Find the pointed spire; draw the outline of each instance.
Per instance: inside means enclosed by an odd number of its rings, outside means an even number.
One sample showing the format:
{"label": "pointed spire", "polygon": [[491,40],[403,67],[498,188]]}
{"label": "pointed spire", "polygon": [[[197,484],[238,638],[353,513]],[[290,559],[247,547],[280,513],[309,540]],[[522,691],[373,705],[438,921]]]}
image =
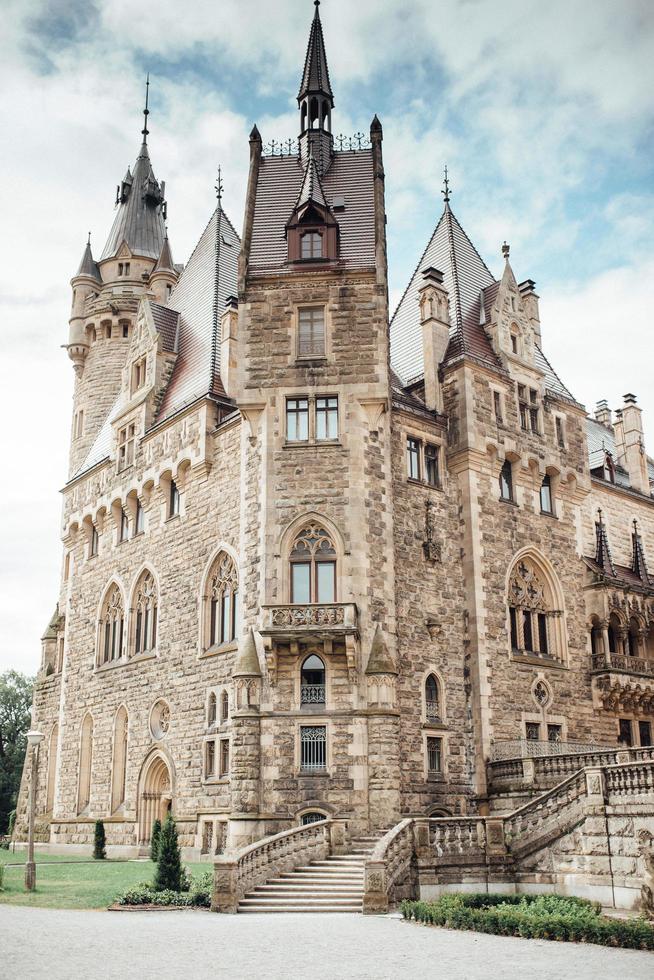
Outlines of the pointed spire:
{"label": "pointed spire", "polygon": [[450,195],[450,191],[448,173],[448,168],[445,164],[444,171],[444,178],[443,182],[444,188],[440,193],[443,195],[445,207],[449,207]]}
{"label": "pointed spire", "polygon": [[504,240],[502,247],[502,255],[506,262],[509,262],[510,248],[509,244]]}
{"label": "pointed spire", "polygon": [[91,233],[89,230],[88,238],[79,267],[74,278],[85,276],[95,279],[100,282],[102,281],[98,266],[93,257],[90,240],[91,238]]}
{"label": "pointed spire", "polygon": [[394,660],[388,648],[385,636],[380,624],[377,623],[371,646],[370,653],[365,671],[367,675],[376,674],[397,674],[398,670]]}
{"label": "pointed spire", "polygon": [[167,228],[160,255],[153,271],[153,274],[160,271],[168,271],[175,272],[173,260],[167,232]]}
{"label": "pointed spire", "polygon": [[147,127],[147,123],[149,112],[149,107],[148,109],[149,101],[149,71],[146,78],[146,92],[144,112],[144,125],[142,130],[143,140],[143,144],[147,143],[147,138],[149,131]]}
{"label": "pointed spire", "polygon": [[297,98],[299,102],[307,96],[312,95],[320,96],[328,100],[333,109],[333,95],[330,82],[325,47],[319,11],[320,0],[314,0],[315,11],[309,37],[302,80]]}
{"label": "pointed spire", "polygon": [[320,205],[325,208],[329,207],[326,202],[313,152],[313,148],[310,146],[308,158],[299,194],[294,209],[295,210],[311,201]]}
{"label": "pointed spire", "polygon": [[632,570],[645,585],[649,585],[650,581],[641,537],[638,532],[638,524],[636,519],[633,519],[633,526],[634,530],[632,536],[633,553],[632,560]]}
{"label": "pointed spire", "polygon": [[598,519],[595,524],[596,530],[596,549],[595,562],[602,568],[605,573],[615,577],[616,574],[611,555],[605,526],[603,521],[602,510],[598,508]]}
{"label": "pointed spire", "polygon": [[233,671],[233,676],[261,676],[261,670],[253,630],[249,629],[246,635],[239,640],[237,659]]}

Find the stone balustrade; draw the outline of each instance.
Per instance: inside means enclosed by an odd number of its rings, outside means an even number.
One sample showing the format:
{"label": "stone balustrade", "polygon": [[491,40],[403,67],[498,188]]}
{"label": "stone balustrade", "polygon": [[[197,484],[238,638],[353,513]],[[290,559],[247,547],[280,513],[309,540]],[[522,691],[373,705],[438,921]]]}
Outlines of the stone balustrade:
{"label": "stone balustrade", "polygon": [[491,763],[514,759],[534,758],[576,754],[588,754],[600,752],[617,751],[617,747],[594,743],[574,742],[542,741],[522,739],[495,742],[491,750]]}
{"label": "stone balustrade", "polygon": [[358,611],[355,603],[311,603],[307,604],[280,604],[263,606],[263,621],[260,631],[263,636],[292,640],[330,637],[334,638],[355,634],[358,628]]}
{"label": "stone balustrade", "polygon": [[393,896],[394,886],[406,876],[412,861],[415,849],[414,834],[414,820],[407,817],[390,830],[376,845],[372,854],[365,864],[364,891],[363,910],[365,914],[378,914],[387,912]]}
{"label": "stone balustrade", "polygon": [[649,758],[618,765],[609,766],[604,770],[605,790],[610,803],[614,802],[614,798],[649,796],[654,795],[654,749],[650,749]]}
{"label": "stone balustrade", "polygon": [[[496,760],[488,764],[489,780],[494,789],[501,789],[510,786],[514,788],[526,788],[530,786],[542,789],[555,786],[567,777],[585,767],[609,766],[621,760],[626,761],[654,758],[654,746],[628,748],[600,748],[589,751],[576,751],[567,753]],[[554,743],[562,746],[579,745],[583,743]],[[541,743],[524,743],[528,745]]]}
{"label": "stone balustrade", "polygon": [[592,654],[591,661],[591,670],[594,674],[615,671],[649,677],[654,677],[654,660],[613,653]]}
{"label": "stone balustrade", "polygon": [[345,820],[327,819],[287,830],[249,845],[235,853],[218,856],[214,863],[214,881],[212,901],[212,911],[235,914],[239,903],[246,894],[269,879],[291,871],[298,866],[324,859],[331,854],[343,853],[345,847],[347,824]]}

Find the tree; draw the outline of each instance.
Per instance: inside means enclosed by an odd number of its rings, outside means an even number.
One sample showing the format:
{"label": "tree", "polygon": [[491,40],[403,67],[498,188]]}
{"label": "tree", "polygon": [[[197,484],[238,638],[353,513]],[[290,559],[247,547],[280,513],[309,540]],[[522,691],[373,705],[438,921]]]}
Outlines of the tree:
{"label": "tree", "polygon": [[0,675],[0,833],[7,831],[9,814],[16,806],[26,749],[26,734],[30,727],[33,680],[14,670],[10,670]]}
{"label": "tree", "polygon": [[157,867],[154,884],[155,890],[159,891],[169,889],[176,891],[181,891],[182,873],[181,854],[179,846],[176,826],[171,814],[168,814],[161,831]]}
{"label": "tree", "polygon": [[151,836],[150,857],[152,861],[156,863],[158,861],[160,844],[162,829],[162,825],[160,819],[155,819],[152,826]]}
{"label": "tree", "polygon": [[106,858],[106,836],[103,820],[97,820],[95,824],[94,841],[93,858],[97,860],[101,860]]}

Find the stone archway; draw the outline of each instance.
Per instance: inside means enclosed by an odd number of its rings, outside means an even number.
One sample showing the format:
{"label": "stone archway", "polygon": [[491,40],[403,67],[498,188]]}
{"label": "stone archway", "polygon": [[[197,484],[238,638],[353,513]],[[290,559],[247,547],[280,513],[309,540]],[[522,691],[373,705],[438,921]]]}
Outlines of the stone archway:
{"label": "stone archway", "polygon": [[172,782],[170,765],[162,753],[157,752],[145,762],[139,782],[138,811],[138,841],[140,846],[146,846],[150,843],[152,824],[156,818],[163,822],[172,808]]}

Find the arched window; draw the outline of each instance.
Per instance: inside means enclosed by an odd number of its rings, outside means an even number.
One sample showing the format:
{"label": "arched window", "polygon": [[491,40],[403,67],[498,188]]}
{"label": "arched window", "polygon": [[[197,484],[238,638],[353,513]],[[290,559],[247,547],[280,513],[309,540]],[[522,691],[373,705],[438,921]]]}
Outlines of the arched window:
{"label": "arched window", "polygon": [[128,717],[125,707],[121,706],[116,715],[114,726],[114,735],[111,790],[111,812],[115,813],[125,802],[126,773],[127,759]]}
{"label": "arched window", "polygon": [[156,583],[151,572],[146,570],[142,574],[139,580],[135,591],[133,607],[135,615],[134,638],[134,655],[152,652],[156,649],[158,607]]}
{"label": "arched window", "polygon": [[425,709],[427,721],[436,722],[440,722],[442,718],[441,711],[439,684],[436,676],[430,673],[425,682]]}
{"label": "arched window", "polygon": [[206,600],[208,616],[207,616],[205,649],[211,647],[233,641],[236,637],[238,625],[238,580],[236,568],[233,560],[226,552],[221,552],[216,559],[209,574]]}
{"label": "arched window", "polygon": [[623,652],[619,647],[619,642],[621,630],[621,623],[619,618],[615,613],[611,613],[609,618],[608,633],[609,652],[615,654]]}
{"label": "arched window", "polygon": [[638,622],[635,618],[632,617],[629,622],[627,638],[629,656],[636,657],[640,657],[640,630]]}
{"label": "arched window", "polygon": [[593,617],[591,621],[591,650],[593,657],[603,656],[604,652],[604,643],[601,625],[597,617]]}
{"label": "arched window", "polygon": [[209,696],[207,715],[207,726],[210,728],[216,725],[217,717],[217,699],[215,693],[211,692]]}
{"label": "arched window", "polygon": [[325,704],[325,667],[322,659],[315,654],[312,654],[304,660],[301,670],[301,704]]}
{"label": "arched window", "polygon": [[91,780],[93,749],[93,719],[91,714],[87,713],[82,723],[79,754],[78,783],[78,803],[77,810],[78,814],[83,813],[89,805],[90,799]]}
{"label": "arched window", "polygon": [[56,722],[52,728],[49,742],[48,759],[47,784],[46,809],[46,813],[52,813],[54,806],[57,761],[58,739],[59,727]]}
{"label": "arched window", "polygon": [[220,718],[222,724],[227,721],[229,717],[229,698],[227,690],[223,690],[221,697],[221,707]]}
{"label": "arched window", "polygon": [[538,559],[525,555],[515,563],[509,576],[508,599],[511,645],[514,654],[548,659],[553,658],[563,659],[566,646],[565,628],[563,619],[561,590],[553,574]]}
{"label": "arched window", "polygon": [[328,532],[317,524],[311,523],[303,527],[295,539],[290,555],[291,603],[327,603],[336,601],[336,549]]}
{"label": "arched window", "polygon": [[98,665],[106,664],[121,658],[123,652],[124,608],[122,593],[117,583],[112,583],[108,590],[103,605],[99,625],[99,640]]}
{"label": "arched window", "polygon": [[322,821],[328,819],[327,815],[318,811],[310,811],[302,814],[300,822],[303,826]]}
{"label": "arched window", "polygon": [[507,501],[513,501],[513,480],[511,463],[507,460],[505,460],[502,466],[499,477],[500,495],[500,499]]}

